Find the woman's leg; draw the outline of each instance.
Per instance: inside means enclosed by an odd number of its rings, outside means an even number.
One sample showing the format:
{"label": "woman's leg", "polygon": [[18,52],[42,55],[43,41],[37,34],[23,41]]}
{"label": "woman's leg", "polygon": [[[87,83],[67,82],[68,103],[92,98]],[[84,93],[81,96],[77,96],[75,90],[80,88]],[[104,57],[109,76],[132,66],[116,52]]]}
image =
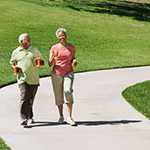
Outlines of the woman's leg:
{"label": "woman's leg", "polygon": [[72,125],[76,125],[76,124],[73,119],[72,117],[73,105],[73,86],[74,74],[72,73],[69,74],[64,77],[64,89],[65,97],[65,101],[67,105],[68,111],[68,116],[69,116],[66,121],[67,121],[68,124]]}
{"label": "woman's leg", "polygon": [[58,121],[59,123],[63,123],[64,122],[63,111],[64,98],[63,89],[63,82],[64,80],[62,76],[57,76],[59,75],[52,74],[52,79],[51,77],[52,81],[53,89],[54,93],[56,106],[58,107],[59,115],[60,116]]}
{"label": "woman's leg", "polygon": [[63,104],[57,106],[58,108],[59,114],[59,118],[58,122],[60,123],[64,123],[63,108]]}
{"label": "woman's leg", "polygon": [[72,118],[72,116],[73,104],[71,103],[67,103],[68,113],[69,113],[69,117]]}
{"label": "woman's leg", "polygon": [[63,116],[63,105],[58,105],[57,108],[58,106],[59,115],[62,116]]}
{"label": "woman's leg", "polygon": [[72,126],[76,126],[77,124],[74,120],[72,116],[73,104],[71,103],[67,103],[68,112],[69,114],[69,118],[68,116],[66,122]]}

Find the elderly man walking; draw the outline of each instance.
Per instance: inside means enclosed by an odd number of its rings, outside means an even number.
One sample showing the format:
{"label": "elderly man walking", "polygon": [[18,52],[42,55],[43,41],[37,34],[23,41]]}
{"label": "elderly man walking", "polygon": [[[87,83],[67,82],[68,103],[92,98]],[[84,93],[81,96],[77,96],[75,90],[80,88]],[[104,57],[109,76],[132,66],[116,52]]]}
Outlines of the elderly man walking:
{"label": "elderly man walking", "polygon": [[18,39],[20,46],[13,51],[11,56],[10,63],[16,76],[18,84],[20,91],[21,98],[20,103],[20,111],[21,121],[21,125],[25,126],[30,124],[34,122],[33,117],[33,104],[34,98],[36,94],[39,84],[39,76],[37,70],[40,66],[44,65],[44,60],[43,62],[42,57],[38,49],[32,47],[31,44],[31,40],[28,34],[26,33],[24,33],[20,35]]}

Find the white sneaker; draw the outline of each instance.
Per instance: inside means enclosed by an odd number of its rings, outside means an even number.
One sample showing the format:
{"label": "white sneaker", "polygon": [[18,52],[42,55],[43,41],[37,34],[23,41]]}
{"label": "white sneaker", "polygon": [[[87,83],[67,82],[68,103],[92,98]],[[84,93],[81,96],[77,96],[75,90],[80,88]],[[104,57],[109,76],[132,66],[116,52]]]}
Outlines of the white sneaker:
{"label": "white sneaker", "polygon": [[64,117],[62,116],[61,115],[58,121],[58,123],[62,124],[63,122],[64,124]]}
{"label": "white sneaker", "polygon": [[28,119],[27,124],[29,125],[35,122],[34,121],[33,119],[32,119]]}
{"label": "white sneaker", "polygon": [[72,126],[77,126],[76,122],[70,117],[68,117],[66,121],[67,123],[68,124]]}

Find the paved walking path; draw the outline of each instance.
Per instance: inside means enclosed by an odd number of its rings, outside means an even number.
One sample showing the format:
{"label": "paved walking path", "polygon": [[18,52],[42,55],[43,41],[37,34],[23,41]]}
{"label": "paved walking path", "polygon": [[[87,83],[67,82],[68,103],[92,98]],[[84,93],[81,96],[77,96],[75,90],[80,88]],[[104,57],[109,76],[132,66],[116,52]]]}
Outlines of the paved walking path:
{"label": "paved walking path", "polygon": [[11,85],[4,88],[0,89],[0,135],[13,150],[83,150],[144,150],[150,150],[150,121],[145,118],[144,116],[139,113],[126,102],[121,95],[121,91],[130,85],[150,79],[150,67],[141,67],[137,68],[121,69],[99,71],[75,74],[74,95],[75,95],[74,116],[79,125],[76,127],[72,127],[66,124],[62,125],[57,124],[58,116],[57,110],[54,103],[54,98],[51,84],[50,77],[40,79],[41,85],[36,96],[34,105],[35,119],[37,122],[30,128],[24,128],[20,127],[19,110],[19,91],[16,84]]}

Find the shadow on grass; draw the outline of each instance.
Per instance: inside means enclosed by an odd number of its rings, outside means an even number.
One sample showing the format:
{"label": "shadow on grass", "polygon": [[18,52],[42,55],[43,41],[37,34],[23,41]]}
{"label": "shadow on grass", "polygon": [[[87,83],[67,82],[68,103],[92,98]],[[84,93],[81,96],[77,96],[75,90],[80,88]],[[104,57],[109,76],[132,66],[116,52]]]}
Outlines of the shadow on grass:
{"label": "shadow on grass", "polygon": [[[136,123],[143,122],[140,120],[119,120],[115,121],[79,121],[75,122],[78,124],[76,125],[92,126],[108,125],[116,125],[123,124]],[[27,126],[25,127],[28,128],[39,127],[52,126],[56,126],[65,125],[68,123],[59,124],[61,123],[55,122],[39,121],[35,122],[34,123],[34,124]]]}
{"label": "shadow on grass", "polygon": [[74,10],[79,11],[86,11],[96,13],[110,14],[114,15],[125,16],[131,17],[137,20],[144,21],[150,21],[150,4],[146,3],[128,2],[130,1],[120,0],[104,0],[103,2],[99,2],[91,3],[89,2],[78,5],[68,5],[68,7]]}
{"label": "shadow on grass", "polygon": [[[125,0],[105,0],[101,1],[97,0],[77,0],[79,1],[73,0],[26,0],[27,3],[28,2],[33,3],[46,7],[68,7],[74,10],[79,11],[86,11],[94,13],[112,14],[113,15],[126,16],[131,17],[137,20],[144,21],[150,21],[150,3],[138,2],[131,1]],[[21,0],[24,1],[26,1],[25,0]]]}

